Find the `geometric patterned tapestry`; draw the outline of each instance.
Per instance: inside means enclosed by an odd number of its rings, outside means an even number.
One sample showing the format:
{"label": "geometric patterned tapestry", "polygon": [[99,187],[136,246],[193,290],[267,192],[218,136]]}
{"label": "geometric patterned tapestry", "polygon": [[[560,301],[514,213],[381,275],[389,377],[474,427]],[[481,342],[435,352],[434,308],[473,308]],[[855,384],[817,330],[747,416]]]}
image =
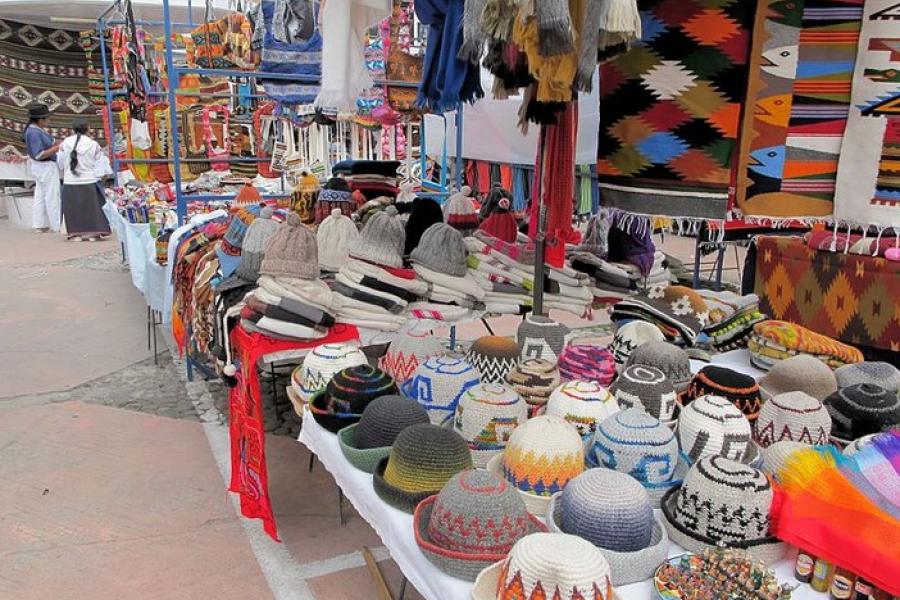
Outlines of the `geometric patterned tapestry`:
{"label": "geometric patterned tapestry", "polygon": [[770,217],[819,217],[832,215],[838,161],[849,110],[851,82],[859,35],[863,0],[759,0],[754,36],[747,104],[738,170],[736,206],[745,216]]}
{"label": "geometric patterned tapestry", "polygon": [[81,45],[78,32],[40,27],[11,21],[0,20],[0,160],[20,160],[24,155],[23,133],[28,121],[27,106],[34,102],[42,102],[52,110],[49,132],[56,140],[70,134],[72,118],[79,115],[86,117],[93,136],[102,143],[103,133],[102,122],[89,98],[85,52]]}
{"label": "geometric patterned tapestry", "polygon": [[742,107],[746,94],[750,32],[755,13],[755,0],[638,0],[643,30],[641,40],[620,56],[600,66],[600,125],[598,149],[598,176],[602,205],[642,214],[724,220],[727,211]]}
{"label": "geometric patterned tapestry", "polygon": [[772,318],[797,323],[814,331],[851,344],[895,351],[900,351],[900,263],[889,261],[882,257],[811,250],[801,238],[762,236],[757,239],[756,293],[760,298],[761,310]]}

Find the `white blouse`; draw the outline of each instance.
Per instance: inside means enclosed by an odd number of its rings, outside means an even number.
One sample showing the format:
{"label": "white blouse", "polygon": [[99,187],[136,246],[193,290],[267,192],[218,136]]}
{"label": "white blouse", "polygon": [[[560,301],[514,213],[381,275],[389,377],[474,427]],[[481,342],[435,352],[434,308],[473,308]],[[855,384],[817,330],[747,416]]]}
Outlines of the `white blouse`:
{"label": "white blouse", "polygon": [[[77,148],[75,147],[76,135],[72,135],[64,139],[57,154],[57,161],[59,166],[64,172],[63,184],[89,184],[97,182],[101,178],[104,170],[103,151],[97,142],[87,135],[81,135],[78,141]],[[70,165],[70,157],[73,150],[77,152],[78,162],[75,173],[72,172]]]}

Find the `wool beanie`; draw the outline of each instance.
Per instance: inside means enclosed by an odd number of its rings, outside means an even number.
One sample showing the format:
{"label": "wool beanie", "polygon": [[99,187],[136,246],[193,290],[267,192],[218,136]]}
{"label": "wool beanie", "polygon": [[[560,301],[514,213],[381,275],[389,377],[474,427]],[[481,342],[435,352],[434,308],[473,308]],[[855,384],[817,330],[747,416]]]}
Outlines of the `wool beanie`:
{"label": "wool beanie", "polygon": [[900,369],[886,362],[865,361],[840,367],[834,371],[838,387],[842,388],[860,384],[874,384],[890,392],[896,393],[900,392]]}
{"label": "wool beanie", "polygon": [[745,416],[730,402],[724,398],[713,396],[702,396],[680,411],[676,431],[682,455],[693,464],[706,456],[720,456],[741,462],[757,458],[758,451],[752,443],[751,425]]}
{"label": "wool beanie", "polygon": [[398,395],[384,395],[374,399],[365,407],[359,422],[355,427],[354,442],[355,447],[361,449],[370,449],[391,446],[396,438],[403,429],[412,425],[429,422],[427,414],[416,402]]}
{"label": "wool beanie", "polygon": [[[512,195],[498,183],[494,183],[488,193],[479,211],[479,218],[483,221],[489,217],[494,212],[498,209],[502,209],[509,210],[512,200]],[[505,208],[502,206],[505,199]]]}
{"label": "wool beanie", "polygon": [[621,372],[635,349],[647,342],[664,342],[665,338],[662,332],[657,326],[643,320],[635,320],[618,327],[609,348],[614,357],[617,371]]}
{"label": "wool beanie", "polygon": [[215,251],[218,258],[222,277],[227,278],[233,274],[241,262],[242,258],[242,245],[248,229],[261,211],[261,207],[257,205],[252,205],[232,211],[231,218],[229,225],[222,239],[216,244]]}
{"label": "wool beanie", "polygon": [[455,277],[463,277],[467,273],[465,244],[459,232],[445,223],[436,223],[427,228],[422,235],[418,245],[410,252],[410,260],[436,272]]}
{"label": "wool beanie", "polygon": [[706,365],[693,378],[687,389],[680,396],[681,405],[688,405],[693,399],[706,395],[713,395],[726,398],[744,413],[751,422],[755,421],[762,405],[762,399],[758,385],[753,377],[719,365]]}
{"label": "wool beanie", "polygon": [[761,470],[777,480],[778,474],[781,469],[785,464],[788,458],[795,452],[802,449],[811,447],[808,444],[786,440],[784,441],[776,442],[765,448],[761,452],[762,461]]}
{"label": "wool beanie", "polygon": [[405,240],[405,232],[404,227],[393,207],[377,212],[370,217],[360,232],[360,238],[355,246],[351,247],[349,253],[351,257],[381,265],[398,268],[403,267],[403,251]]}
{"label": "wool beanie", "polygon": [[271,237],[265,251],[265,255],[260,267],[260,274],[275,277],[290,277],[311,280],[319,278],[318,255],[315,234],[302,223],[299,216],[294,213],[289,213],[286,219]]}
{"label": "wool beanie", "polygon": [[619,406],[610,392],[604,387],[595,382],[571,381],[561,385],[552,392],[546,407],[546,414],[561,417],[573,425],[582,437],[592,434],[598,424],[609,416],[619,411]]}
{"label": "wool beanie", "polygon": [[615,377],[616,372],[613,356],[607,349],[596,345],[584,344],[568,344],[559,355],[558,364],[561,380],[566,381],[574,380],[593,381],[603,386],[609,385]]}
{"label": "wool beanie", "polygon": [[676,391],[680,391],[688,385],[691,379],[690,359],[685,350],[667,342],[654,341],[643,344],[633,351],[628,363],[630,365],[640,364],[655,367],[664,372],[671,383],[675,386]]}
{"label": "wool beanie", "polygon": [[472,191],[469,186],[463,186],[459,191],[450,195],[444,205],[443,208],[444,219],[447,224],[465,234],[470,233],[476,229],[478,225],[478,214],[471,196]]}
{"label": "wool beanie", "polygon": [[413,202],[411,211],[405,227],[405,238],[404,255],[409,256],[413,249],[417,247],[425,231],[434,224],[443,222],[443,215],[440,204],[430,198],[416,198]]}
{"label": "wool beanie", "polygon": [[778,441],[794,441],[812,445],[827,444],[831,433],[832,421],[828,411],[819,400],[803,392],[788,392],[772,397],[764,403],[755,425],[755,439],[763,449]]}
{"label": "wool beanie", "polygon": [[509,210],[509,201],[505,198],[500,200],[497,210],[493,211],[480,225],[478,228],[495,238],[510,243],[515,243],[518,236],[518,223],[515,217]]}
{"label": "wool beanie", "polygon": [[515,391],[505,385],[494,383],[487,383],[474,386],[464,392],[456,410],[454,428],[466,441],[471,451],[474,465],[478,468],[484,468],[490,459],[502,452],[513,430],[528,419],[528,406]]}
{"label": "wool beanie", "polygon": [[360,234],[352,220],[346,216],[338,209],[333,209],[330,215],[324,219],[318,227],[316,234],[318,249],[319,266],[324,270],[337,272],[348,257],[351,249],[359,243]]}
{"label": "wool beanie", "polygon": [[366,356],[356,345],[343,343],[326,343],[316,347],[304,358],[302,364],[292,373],[292,387],[294,391],[304,402],[308,402],[312,395],[325,388],[334,375],[345,368],[367,364]]}
{"label": "wool beanie", "polygon": [[555,363],[565,346],[571,331],[567,326],[545,316],[529,314],[520,324],[517,330],[517,339],[521,362],[530,359],[546,359]]}
{"label": "wool beanie", "polygon": [[269,241],[278,229],[278,223],[272,219],[274,211],[271,207],[266,207],[261,210],[259,217],[253,221],[248,229],[243,241],[241,255],[241,262],[234,273],[239,277],[251,283],[257,282],[262,261]]}
{"label": "wool beanie", "polygon": [[448,355],[429,358],[420,365],[402,387],[402,394],[417,401],[428,412],[431,423],[438,425],[446,425],[452,422],[459,401],[465,391],[480,382],[478,371],[465,360]]}
{"label": "wool beanie", "polygon": [[522,362],[516,367],[510,371],[506,378],[506,383],[510,386],[530,405],[535,408],[545,405],[551,394],[560,384],[559,372],[555,363],[544,359],[529,359]]}
{"label": "wool beanie", "polygon": [[677,396],[674,387],[663,372],[657,368],[643,365],[632,365],[625,368],[610,388],[610,392],[614,395],[619,405],[623,409],[639,407],[646,411],[655,418],[665,423],[669,423],[673,418],[677,400]]}
{"label": "wool beanie", "polygon": [[430,358],[442,355],[444,351],[443,346],[438,338],[427,333],[400,332],[389,345],[385,355],[379,361],[379,366],[396,380],[399,386],[404,384],[413,374],[420,365]]}
{"label": "wool beanie", "polygon": [[845,444],[864,436],[880,432],[900,424],[900,399],[897,394],[874,384],[864,383],[845,387],[827,397],[824,404],[833,421],[831,433],[834,439]]}
{"label": "wool beanie", "polygon": [[511,370],[517,366],[519,359],[519,352],[517,343],[508,337],[490,335],[481,337],[473,342],[466,354],[466,360],[478,371],[482,382],[490,382],[503,383]]}
{"label": "wool beanie", "polygon": [[249,206],[258,204],[263,201],[259,192],[255,187],[252,182],[248,180],[244,184],[237,192],[232,202],[233,206]]}
{"label": "wool beanie", "polygon": [[759,380],[760,389],[764,399],[785,393],[798,391],[807,393],[820,401],[838,389],[837,383],[834,372],[820,360],[810,355],[801,354],[778,362],[766,375]]}

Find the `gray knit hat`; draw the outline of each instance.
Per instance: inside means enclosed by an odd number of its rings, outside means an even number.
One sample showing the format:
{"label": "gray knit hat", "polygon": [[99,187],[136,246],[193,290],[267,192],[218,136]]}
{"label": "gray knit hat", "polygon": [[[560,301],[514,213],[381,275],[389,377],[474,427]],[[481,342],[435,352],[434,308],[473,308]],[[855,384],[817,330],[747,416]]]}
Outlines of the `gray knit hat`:
{"label": "gray knit hat", "polygon": [[537,407],[545,405],[551,394],[560,384],[560,375],[555,363],[544,359],[528,359],[521,363],[507,374],[506,383],[516,390],[521,397],[530,405]]}
{"label": "gray knit hat", "polygon": [[555,363],[566,344],[571,331],[567,326],[545,316],[529,314],[520,324],[517,330],[517,341],[520,353],[520,360],[524,361],[528,359],[546,359]]}
{"label": "gray knit hat", "polygon": [[388,456],[395,439],[403,429],[415,424],[429,422],[428,414],[416,401],[397,395],[386,395],[375,399],[366,406],[358,423],[346,427],[338,432],[338,441],[344,455],[354,467],[371,474],[380,460]]}
{"label": "gray knit hat", "polygon": [[640,406],[655,418],[665,423],[670,423],[673,419],[677,398],[674,386],[660,368],[644,365],[632,365],[625,368],[609,389],[623,409]]}
{"label": "gray knit hat", "polygon": [[655,367],[663,372],[678,392],[689,385],[692,375],[690,367],[690,359],[686,351],[670,343],[662,341],[650,341],[641,345],[634,350],[629,358],[628,365],[645,365]]}
{"label": "gray knit hat", "polygon": [[759,380],[760,392],[765,400],[782,393],[800,391],[807,393],[820,401],[838,389],[837,383],[834,372],[820,360],[808,354],[800,354],[787,359],[778,361],[772,369]]}
{"label": "gray knit hat", "polygon": [[599,548],[609,563],[613,586],[625,585],[649,579],[667,556],[669,540],[663,525],[654,515],[650,499],[645,490],[637,481],[625,474],[607,468],[589,469],[569,482],[564,489],[553,496],[547,516],[548,530],[576,535],[589,541]]}
{"label": "gray knit hat", "polygon": [[890,392],[900,392],[900,369],[886,362],[870,361],[865,361],[859,363],[851,364],[840,367],[834,371],[838,387],[842,388],[860,384],[874,384]]}
{"label": "gray knit hat", "polygon": [[403,266],[403,252],[405,240],[405,228],[397,215],[397,211],[393,207],[389,207],[383,211],[379,211],[371,216],[361,231],[359,241],[351,248],[349,253],[351,257],[382,265],[399,268]]}
{"label": "gray knit hat", "polygon": [[311,280],[318,279],[319,273],[317,247],[315,235],[310,229],[303,224],[299,216],[295,213],[289,213],[286,218],[269,240],[259,271],[260,275],[266,275],[276,277],[290,277]]}
{"label": "gray knit hat", "polygon": [[410,260],[436,272],[456,277],[463,277],[467,273],[465,244],[459,231],[444,223],[435,223],[425,230],[418,245],[410,254]]}
{"label": "gray knit hat", "polygon": [[804,392],[799,391],[780,394],[771,398],[764,403],[755,424],[755,440],[763,448],[780,441],[794,441],[812,445],[827,444],[831,435],[832,419],[822,402]]}
{"label": "gray knit hat", "polygon": [[900,399],[897,394],[877,385],[866,383],[862,383],[843,388],[826,398],[824,404],[832,420],[832,437],[835,441],[846,444],[866,435],[877,433],[900,424]]}
{"label": "gray knit hat", "polygon": [[259,277],[261,264],[269,241],[278,229],[278,224],[272,218],[274,212],[271,207],[264,207],[257,219],[252,222],[243,240],[241,262],[234,274],[250,283],[256,283]]}

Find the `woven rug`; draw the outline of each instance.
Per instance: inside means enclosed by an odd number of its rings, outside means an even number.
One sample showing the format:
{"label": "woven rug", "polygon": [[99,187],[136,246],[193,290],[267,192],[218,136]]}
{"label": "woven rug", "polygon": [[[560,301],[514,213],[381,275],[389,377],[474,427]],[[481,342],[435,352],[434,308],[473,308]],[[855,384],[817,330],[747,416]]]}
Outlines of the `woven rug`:
{"label": "woven rug", "polygon": [[50,134],[59,139],[69,134],[72,120],[76,116],[86,116],[93,136],[100,142],[103,138],[102,120],[97,116],[89,95],[85,55],[79,39],[79,32],[46,28],[0,19],[0,160],[20,158],[25,154],[23,135],[28,122],[28,104],[41,101],[51,109]]}
{"label": "woven rug", "polygon": [[601,104],[598,155],[598,175],[602,205],[641,214],[700,219],[723,219],[726,215],[741,107],[745,97],[751,26],[754,18],[755,0],[639,0],[643,31],[641,42],[617,58],[602,65],[600,81]]}
{"label": "woven rug", "polygon": [[790,2],[759,0],[747,102],[738,171],[736,206],[745,216],[781,218],[792,217],[826,217],[832,214],[837,167],[850,101],[850,82],[856,55],[863,0],[797,0]]}
{"label": "woven rug", "polygon": [[835,198],[835,219],[842,223],[900,228],[900,6],[895,1],[881,0],[868,0],[865,6],[856,64],[853,75],[850,112],[840,157]]}

